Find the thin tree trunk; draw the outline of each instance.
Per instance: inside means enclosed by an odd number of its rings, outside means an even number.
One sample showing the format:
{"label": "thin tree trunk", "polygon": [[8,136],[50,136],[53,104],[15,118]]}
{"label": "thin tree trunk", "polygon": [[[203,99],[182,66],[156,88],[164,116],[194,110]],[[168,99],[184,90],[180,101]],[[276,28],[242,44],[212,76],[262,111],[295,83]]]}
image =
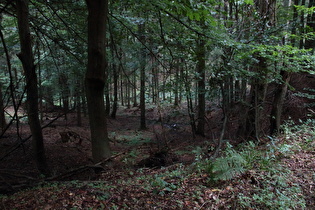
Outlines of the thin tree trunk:
{"label": "thin tree trunk", "polygon": [[[302,10],[300,14],[300,32],[302,36],[304,34],[306,29],[305,28],[305,14],[303,10]],[[305,40],[301,38],[300,41],[299,47],[302,49],[303,48],[305,44],[304,42]],[[305,6],[306,0],[302,0],[301,2],[301,6]]]}
{"label": "thin tree trunk", "polygon": [[133,79],[133,87],[134,85],[133,90],[133,107],[137,107],[138,106],[137,99],[137,83],[136,76],[136,72],[134,72]]}
{"label": "thin tree trunk", "polygon": [[[312,12],[312,13],[308,15],[307,20],[307,24],[306,22],[307,27],[309,27],[313,32],[315,29],[315,12]],[[305,40],[305,49],[309,49],[313,48],[314,51],[315,46],[315,42],[313,38],[310,38]],[[309,0],[309,4],[308,7],[310,7],[308,8],[315,7],[315,0]]]}
{"label": "thin tree trunk", "polygon": [[252,86],[251,102],[252,106],[249,111],[248,114],[246,125],[246,131],[247,137],[252,137],[256,139],[258,141],[261,133],[261,126],[262,114],[264,109],[264,103],[266,92],[266,90],[267,84],[263,82],[262,83],[257,80],[259,79],[255,79],[255,81]]}
{"label": "thin tree trunk", "polygon": [[130,108],[131,106],[130,90],[130,88],[129,80],[127,80],[126,78],[126,93],[127,107]]}
{"label": "thin tree trunk", "polygon": [[70,93],[68,81],[68,77],[63,71],[59,76],[59,82],[61,89],[61,99],[64,115],[66,121],[67,119],[67,114],[69,111],[69,99]]}
{"label": "thin tree trunk", "polygon": [[81,113],[82,115],[82,110],[81,95],[82,95],[81,90],[81,82],[82,81],[78,80],[75,88],[76,88],[75,100],[77,119],[77,126],[82,126],[82,118]]}
{"label": "thin tree trunk", "polygon": [[[11,91],[13,106],[14,104],[15,114],[17,110],[13,93],[13,84],[12,77],[11,64],[8,50],[5,43],[4,36],[1,29],[0,30],[0,36],[1,40],[5,53],[7,62],[7,66],[9,71],[10,77],[10,87]],[[0,127],[2,131],[2,135],[5,131],[7,126],[5,116],[4,104],[3,100],[2,87],[2,83],[0,83]],[[2,21],[2,15],[0,15],[0,25]],[[18,121],[17,122],[18,124]]]}
{"label": "thin tree trunk", "polygon": [[38,107],[38,96],[37,77],[35,69],[34,60],[34,56],[32,50],[31,41],[31,37],[29,25],[29,21],[28,0],[17,0],[16,3],[17,10],[18,28],[20,40],[21,47],[21,51],[18,56],[22,63],[24,70],[26,79],[27,95],[27,107],[28,117],[30,128],[32,135],[32,142],[33,152],[36,162],[37,167],[40,172],[48,175],[49,173],[48,167],[46,161],[44,145],[42,131],[39,118]]}
{"label": "thin tree trunk", "polygon": [[[16,99],[14,81],[15,81],[17,86],[18,83],[16,82],[17,78],[16,74],[15,73],[15,78],[13,78],[11,62],[10,61],[10,56],[5,42],[3,33],[2,32],[0,28],[0,35],[6,58],[7,65],[10,81],[9,90],[10,88],[10,97],[11,97],[14,110],[14,115],[11,121],[8,126],[4,127],[6,128],[3,127],[2,134],[7,130],[10,125],[12,121],[12,120],[16,119],[16,127],[17,135],[21,140],[20,134],[19,123],[18,108],[20,104],[16,104]],[[3,117],[5,117],[4,110],[5,109],[1,109],[3,113]],[[22,94],[21,99],[22,101],[23,96]],[[5,118],[1,119],[5,121]],[[3,101],[2,104],[1,106],[3,107]],[[13,70],[16,71],[16,69]]]}
{"label": "thin tree trunk", "polygon": [[[146,114],[145,94],[146,89],[145,86],[145,81],[146,77],[145,72],[145,61],[146,53],[145,48],[142,47],[140,54],[140,109],[141,113],[140,120],[140,129],[144,130],[145,128],[146,130]],[[139,25],[139,33],[141,37],[141,40],[145,40],[144,29],[144,25],[143,23]]]}
{"label": "thin tree trunk", "polygon": [[[81,103],[82,111],[85,118],[88,114],[87,111],[87,107],[86,94],[82,93],[81,97],[82,105]],[[84,92],[85,92],[85,88],[83,87],[84,88]]]}
{"label": "thin tree trunk", "polygon": [[107,68],[106,59],[106,25],[108,5],[108,0],[86,0],[89,14],[88,17],[88,65],[85,79],[88,110],[91,133],[92,151],[93,160],[96,162],[100,161],[111,156],[107,127],[104,99],[104,90],[106,83],[106,72]]}
{"label": "thin tree trunk", "polygon": [[274,97],[273,105],[271,113],[270,124],[270,135],[276,135],[279,133],[281,124],[281,119],[283,107],[283,105],[286,93],[287,93],[288,84],[290,80],[291,75],[290,73],[285,71],[281,71],[282,81],[282,83],[278,85],[275,96]]}
{"label": "thin tree trunk", "polygon": [[121,80],[120,83],[120,95],[121,105],[124,106],[124,98],[123,83],[123,79],[121,75],[120,80]]}
{"label": "thin tree trunk", "polygon": [[197,45],[197,64],[198,82],[197,86],[198,88],[198,122],[196,130],[196,134],[203,136],[205,135],[205,91],[206,93],[205,86],[205,64],[206,66],[205,59],[205,42],[203,39],[199,39]]}
{"label": "thin tree trunk", "polygon": [[3,100],[2,88],[2,84],[0,82],[0,128],[2,131],[2,133],[5,129],[7,125],[6,123],[4,111]]}
{"label": "thin tree trunk", "polygon": [[179,93],[180,89],[179,91],[180,84],[179,73],[179,69],[178,64],[176,64],[175,69],[175,77],[174,82],[175,80],[174,89],[174,96],[175,94],[174,102],[174,106],[178,106],[179,104]]}
{"label": "thin tree trunk", "polygon": [[106,104],[105,109],[106,116],[109,116],[110,114],[110,96],[109,91],[110,93],[109,88],[110,88],[108,83],[106,84],[105,95],[105,100]]}
{"label": "thin tree trunk", "polygon": [[186,69],[185,73],[183,69],[184,77],[184,82],[186,94],[187,105],[188,113],[190,121],[191,128],[192,130],[193,138],[195,138],[196,131],[195,116],[193,106],[191,90],[191,86],[190,82],[188,78],[188,72]]}
{"label": "thin tree trunk", "polygon": [[118,73],[116,67],[116,66],[114,63],[112,66],[113,70],[114,90],[114,100],[112,109],[111,118],[116,119],[116,115],[118,107]]}
{"label": "thin tree trunk", "polygon": [[[297,8],[294,6],[299,4],[299,0],[294,0],[293,11],[293,17],[291,21],[292,21],[293,25],[292,29],[290,30],[292,30],[292,34],[296,35],[297,33],[297,29],[298,25],[297,20],[298,22],[298,15]],[[296,46],[296,39],[293,35],[291,39],[291,44],[292,46]]]}
{"label": "thin tree trunk", "polygon": [[41,124],[43,121],[44,114],[43,105],[43,94],[42,87],[41,82],[42,84],[41,77],[41,73],[40,58],[40,54],[39,43],[37,43],[37,55],[38,65],[37,63],[38,69],[38,81],[39,97],[39,103],[40,119]]}
{"label": "thin tree trunk", "polygon": [[236,79],[235,82],[234,87],[235,91],[233,100],[236,102],[240,101],[240,97],[241,87],[240,80]]}
{"label": "thin tree trunk", "polygon": [[81,108],[82,105],[81,104],[81,99],[80,95],[77,95],[76,98],[76,102],[77,108],[76,106],[77,110],[76,108],[77,112],[77,126],[80,126],[78,127],[82,126],[82,122],[81,111],[82,113]]}

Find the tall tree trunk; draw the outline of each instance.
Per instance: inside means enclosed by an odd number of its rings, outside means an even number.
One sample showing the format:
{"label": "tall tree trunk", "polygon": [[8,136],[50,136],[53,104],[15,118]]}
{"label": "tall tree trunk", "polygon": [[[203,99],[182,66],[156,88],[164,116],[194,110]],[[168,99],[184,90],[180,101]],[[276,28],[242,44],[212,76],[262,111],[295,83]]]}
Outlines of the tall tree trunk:
{"label": "tall tree trunk", "polygon": [[82,113],[81,109],[81,105],[82,107],[81,102],[81,96],[79,95],[77,95],[75,99],[76,99],[76,104],[77,108],[76,106],[77,116],[77,126],[80,126],[78,127],[82,126],[82,122],[81,111]]}
{"label": "tall tree trunk", "polygon": [[152,97],[152,102],[153,104],[157,104],[158,101],[157,100],[158,97],[157,96],[158,92],[157,87],[157,80],[156,82],[158,75],[158,69],[156,65],[156,59],[154,55],[152,54],[151,53],[150,60],[151,58],[152,68],[152,76],[151,83],[152,81],[151,87],[152,95],[151,93]]}
{"label": "tall tree trunk", "polygon": [[[247,116],[242,119],[246,119],[245,125],[240,125],[240,131],[242,134],[241,130],[245,132],[245,136],[254,138],[258,141],[261,134],[262,128],[262,120],[265,116],[263,116],[265,99],[267,87],[267,80],[262,78],[267,78],[267,63],[266,58],[258,54],[254,57],[259,61],[254,67],[253,71],[258,72],[261,78],[254,78],[251,83],[251,99],[250,103],[251,105],[246,112],[245,112]],[[255,5],[257,9],[260,19],[261,17],[260,25],[260,29],[263,33],[266,29],[266,27],[275,25],[275,18],[276,0],[271,0],[267,2],[263,0],[255,0]]]}
{"label": "tall tree trunk", "polygon": [[75,89],[76,87],[75,102],[76,106],[77,120],[77,126],[82,126],[82,115],[81,117],[82,111],[82,106],[81,99],[82,93],[81,91],[82,87],[81,82],[82,81],[78,80]]}
{"label": "tall tree trunk", "polygon": [[270,135],[277,135],[280,130],[283,105],[288,86],[289,80],[290,82],[291,73],[290,73],[286,71],[281,71],[282,80],[282,84],[278,84],[274,98],[273,105],[271,113],[270,124]]}
{"label": "tall tree trunk", "polygon": [[174,106],[178,106],[179,104],[179,100],[180,96],[179,98],[180,86],[179,71],[179,63],[176,63],[175,66],[175,72],[174,87],[174,97],[175,95],[174,102]]}
{"label": "tall tree trunk", "polygon": [[116,66],[114,63],[112,66],[113,70],[114,90],[114,100],[112,109],[111,118],[116,119],[116,115],[118,107],[118,73],[116,67]]}
{"label": "tall tree trunk", "polygon": [[[306,22],[307,27],[309,27],[314,33],[315,29],[315,12],[312,12],[312,13],[308,15],[307,20],[307,24]],[[315,47],[315,43],[314,38],[310,38],[310,39],[305,40],[305,49],[309,49],[313,48],[313,51]],[[315,0],[309,0],[309,4],[308,7],[310,7],[308,8],[315,7]]]}
{"label": "tall tree trunk", "polygon": [[63,71],[59,76],[59,83],[61,87],[61,99],[63,107],[62,106],[64,112],[65,120],[67,120],[67,114],[69,111],[69,99],[70,93],[68,81],[68,77]]}
{"label": "tall tree trunk", "polygon": [[1,82],[0,85],[0,128],[2,132],[4,131],[6,126],[7,126],[5,118],[4,110],[3,101],[2,86]]}
{"label": "tall tree trunk", "polygon": [[[300,32],[302,36],[304,34],[306,30],[305,25],[305,14],[303,10],[302,10],[300,14],[300,24],[299,22],[300,28]],[[305,44],[304,41],[305,41],[302,37],[300,40],[299,47],[302,49],[303,48]],[[301,2],[301,6],[305,6],[306,2],[306,0],[302,0]]]}
{"label": "tall tree trunk", "polygon": [[[297,34],[298,20],[298,16],[297,7],[296,9],[295,5],[298,6],[299,2],[299,0],[294,0],[293,9],[293,17],[291,21],[293,24],[293,26],[291,30],[292,30],[292,34],[295,34],[293,35]],[[296,38],[293,36],[291,39],[291,44],[292,46],[296,46]]]}
{"label": "tall tree trunk", "polygon": [[[7,126],[5,116],[4,104],[2,90],[2,83],[0,83],[0,125],[1,133],[3,134],[5,131]],[[10,76],[10,88],[13,89],[12,80],[11,66],[9,54],[4,38],[4,36],[1,29],[0,30],[0,36],[1,40],[5,53],[7,61],[7,64]],[[14,99],[14,97],[12,97],[12,100],[14,104],[14,108],[16,112],[16,107]],[[2,21],[2,16],[0,13],[0,25]],[[11,94],[13,94],[12,91]]]}
{"label": "tall tree trunk", "polygon": [[39,118],[38,105],[38,98],[37,75],[35,69],[34,60],[34,56],[32,50],[31,41],[31,37],[29,25],[29,21],[28,0],[16,0],[17,15],[18,23],[18,28],[21,47],[21,51],[18,56],[22,63],[24,70],[26,79],[27,97],[27,109],[28,117],[30,128],[32,135],[32,142],[33,152],[38,170],[44,174],[49,174],[48,167],[46,161],[44,145],[42,131]]}
{"label": "tall tree trunk", "polygon": [[253,84],[252,85],[252,98],[251,102],[252,106],[249,112],[249,114],[247,124],[247,135],[248,137],[252,137],[258,140],[261,134],[261,129],[262,129],[261,125],[262,119],[263,118],[262,114],[264,110],[264,105],[267,87],[267,83],[263,82],[265,81],[260,82],[259,79],[255,79]]}
{"label": "tall tree trunk", "polygon": [[120,78],[121,82],[120,80],[120,95],[121,105],[124,106],[125,105],[124,102],[124,96],[123,85],[124,87],[123,82],[123,77],[121,74]]}
{"label": "tall tree trunk", "polygon": [[92,155],[95,162],[101,161],[101,160],[110,156],[111,152],[109,142],[107,127],[107,123],[104,100],[104,90],[106,83],[106,72],[107,68],[106,57],[106,25],[108,5],[108,0],[86,0],[89,14],[88,15],[88,65],[85,80],[87,101],[92,143]]}
{"label": "tall tree trunk", "polygon": [[[146,113],[145,96],[145,90],[146,92],[145,83],[146,76],[145,73],[145,64],[146,52],[144,47],[141,48],[140,57],[140,109],[141,113],[140,120],[140,129],[146,129]],[[143,23],[139,25],[139,33],[141,38],[139,39],[144,40],[145,40],[144,29],[144,23]]]}
{"label": "tall tree trunk", "polygon": [[198,122],[196,130],[196,134],[203,136],[205,135],[205,91],[206,93],[205,86],[205,41],[201,38],[202,39],[198,40],[197,47],[197,54],[196,52],[197,58],[197,74],[199,78],[198,79],[198,106]]}
{"label": "tall tree trunk", "polygon": [[137,99],[137,81],[136,76],[137,78],[136,70],[133,75],[133,107],[137,107],[138,106]]}
{"label": "tall tree trunk", "polygon": [[43,123],[44,112],[43,107],[43,91],[41,83],[42,83],[41,78],[42,80],[41,76],[41,72],[40,59],[40,55],[39,42],[37,42],[37,55],[38,65],[37,63],[38,69],[38,81],[39,97],[39,106],[40,118],[40,122]]}
{"label": "tall tree trunk", "polygon": [[131,96],[130,91],[131,88],[130,87],[129,79],[126,79],[126,93],[127,107],[130,108],[131,106],[131,99],[130,94]]}
{"label": "tall tree trunk", "polygon": [[109,116],[110,114],[110,90],[109,83],[106,84],[105,93],[105,104],[106,102],[105,110],[106,116]]}

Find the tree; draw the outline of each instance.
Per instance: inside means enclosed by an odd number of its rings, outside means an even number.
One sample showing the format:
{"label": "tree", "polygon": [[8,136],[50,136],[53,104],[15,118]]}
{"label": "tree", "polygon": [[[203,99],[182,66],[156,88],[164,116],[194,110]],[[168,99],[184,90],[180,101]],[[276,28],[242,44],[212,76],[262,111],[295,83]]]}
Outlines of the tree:
{"label": "tree", "polygon": [[[315,0],[309,0],[309,6],[308,4],[309,12],[309,13],[307,17],[307,21],[306,25],[308,30],[309,31],[314,33],[315,31]],[[305,49],[310,49],[311,47],[314,51],[315,46],[315,42],[314,38],[310,38],[305,41]]]}
{"label": "tree", "polygon": [[[140,62],[140,108],[141,112],[140,121],[140,129],[146,129],[146,119],[145,112],[146,114],[145,105],[145,93],[146,89],[145,84],[146,77],[145,70],[145,65],[146,59],[145,61],[146,55],[146,49],[142,45],[139,56]],[[145,31],[144,29],[145,25],[144,23],[140,23],[139,26],[139,32],[140,38],[143,42],[145,39]]]}
{"label": "tree", "polygon": [[18,56],[22,63],[24,69],[26,81],[27,95],[27,107],[28,119],[32,136],[32,140],[33,152],[38,170],[44,174],[49,174],[48,167],[46,161],[45,153],[43,136],[39,118],[38,105],[38,98],[37,75],[35,69],[33,52],[31,43],[32,43],[29,24],[29,19],[28,0],[17,0],[16,3],[17,13],[18,27],[21,49],[21,51]]}
{"label": "tree", "polygon": [[[118,105],[131,105],[131,99],[136,107],[140,101],[141,116],[140,120],[142,129],[146,127],[145,103],[151,100],[153,104],[163,105],[173,103],[177,106],[185,95],[186,99],[182,105],[187,104],[193,134],[206,135],[205,124],[218,123],[206,120],[205,104],[214,104],[222,109],[227,119],[227,129],[233,129],[239,125],[247,136],[257,138],[267,131],[263,129],[280,129],[281,109],[285,95],[288,74],[298,53],[290,53],[298,49],[285,50],[287,46],[302,40],[302,47],[311,48],[314,43],[312,39],[314,24],[313,1],[299,0],[294,1],[298,6],[293,13],[288,13],[289,1],[285,2],[287,8],[283,9],[275,5],[283,2],[256,0],[237,1],[231,0],[218,1],[204,0],[193,1],[183,0],[176,1],[164,0],[156,2],[142,0],[136,1],[130,0],[125,3],[121,1],[112,1],[108,19],[111,23],[107,32],[107,2],[86,0],[88,10],[83,1],[31,1],[30,26],[36,39],[34,45],[38,55],[33,63],[40,62],[39,81],[44,103],[54,105],[64,105],[65,111],[77,106],[78,122],[80,118],[80,102],[85,111],[86,98],[82,94],[87,95],[91,128],[91,134],[93,145],[93,158],[97,161],[110,155],[106,121],[104,110],[104,90],[106,94],[107,112],[112,104],[111,116],[115,118]],[[16,7],[9,7],[3,1],[0,5],[5,9],[9,8],[8,17]],[[87,33],[88,32],[88,57],[85,49]],[[87,11],[89,12],[88,30],[85,22]],[[110,46],[106,51],[111,52],[107,57],[105,53],[106,42]],[[82,84],[84,71],[86,92]],[[239,119],[235,126],[234,116]],[[286,15],[277,13],[286,10]],[[8,86],[3,81],[3,90]],[[290,29],[295,36],[290,37]],[[233,136],[233,131],[225,133]],[[111,37],[108,43],[105,36]],[[14,24],[10,23],[9,31]],[[85,73],[85,67],[87,63],[88,67]],[[273,86],[273,92],[268,90]],[[59,82],[59,86],[54,85]]]}
{"label": "tree", "polygon": [[2,84],[0,84],[0,128],[2,132],[4,131],[7,125],[4,112],[3,99],[2,88]]}
{"label": "tree", "polygon": [[196,130],[196,134],[203,136],[205,135],[205,107],[205,95],[206,91],[205,86],[205,78],[206,72],[205,74],[206,69],[205,68],[206,64],[205,59],[205,42],[202,37],[197,40],[197,50],[196,54],[197,60],[197,72],[198,80],[197,78],[198,84],[198,122]]}
{"label": "tree", "polygon": [[278,84],[277,85],[275,92],[275,94],[272,108],[271,112],[270,123],[270,135],[275,135],[279,134],[280,129],[281,125],[281,119],[282,115],[283,105],[287,91],[289,82],[291,77],[291,73],[286,71],[281,71],[280,73],[282,78],[281,79],[282,81]]}
{"label": "tree", "polygon": [[86,0],[88,11],[88,64],[85,79],[87,103],[91,133],[92,149],[93,160],[96,162],[100,161],[105,158],[109,157],[111,153],[108,136],[106,116],[104,100],[104,91],[106,84],[106,73],[107,69],[106,54],[106,30],[107,20],[108,0]]}

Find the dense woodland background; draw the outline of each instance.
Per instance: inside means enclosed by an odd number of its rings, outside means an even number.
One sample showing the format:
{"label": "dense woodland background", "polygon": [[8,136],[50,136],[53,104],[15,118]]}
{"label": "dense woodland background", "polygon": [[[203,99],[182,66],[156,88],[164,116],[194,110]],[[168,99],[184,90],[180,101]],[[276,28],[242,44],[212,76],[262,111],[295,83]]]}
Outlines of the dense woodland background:
{"label": "dense woodland background", "polygon": [[[64,169],[58,171],[51,155],[46,153],[51,137],[66,143],[74,141],[82,153],[82,147],[91,149],[83,155],[93,159],[93,168],[97,171],[103,169],[107,163],[125,152],[116,145],[134,134],[126,132],[124,137],[118,133],[126,128],[146,137],[138,139],[141,143],[150,144],[149,158],[144,158],[137,163],[137,167],[161,167],[180,160],[173,152],[181,140],[191,146],[197,144],[200,150],[191,149],[195,155],[213,160],[221,155],[223,150],[232,145],[265,144],[281,136],[287,131],[288,125],[309,123],[314,116],[314,97],[315,0],[309,0],[179,0],[173,1],[119,0],[71,0],[61,1],[21,0],[9,1],[1,0],[0,5],[0,35],[1,39],[0,54],[0,120],[2,148],[0,160],[7,163],[12,160],[12,155],[31,156],[37,169],[37,173],[55,180]],[[201,150],[209,152],[208,156],[200,155]],[[27,142],[31,140],[30,149],[25,149]],[[144,134],[150,130],[152,135]],[[210,142],[204,146],[203,141]]]}

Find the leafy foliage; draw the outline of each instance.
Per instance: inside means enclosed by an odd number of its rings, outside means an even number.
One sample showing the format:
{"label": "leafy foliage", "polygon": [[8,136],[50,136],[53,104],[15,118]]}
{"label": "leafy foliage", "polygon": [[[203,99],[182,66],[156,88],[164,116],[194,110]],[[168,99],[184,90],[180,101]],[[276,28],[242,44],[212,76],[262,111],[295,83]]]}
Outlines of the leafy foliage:
{"label": "leafy foliage", "polygon": [[245,172],[246,170],[247,161],[241,154],[234,150],[230,144],[228,144],[225,152],[225,156],[224,157],[220,157],[218,158],[211,164],[209,174],[210,172],[210,176],[214,181],[219,180],[230,180],[238,175],[239,175]]}
{"label": "leafy foliage", "polygon": [[[272,18],[261,14],[258,1],[249,0],[231,1],[194,0],[162,0],[157,2],[142,0],[128,0],[124,1],[111,1],[109,6],[107,56],[108,63],[107,82],[108,93],[113,94],[114,68],[118,73],[119,99],[122,106],[124,100],[137,99],[139,93],[138,86],[140,62],[139,49],[145,49],[146,73],[146,99],[148,103],[156,96],[155,103],[165,106],[174,99],[176,92],[185,104],[198,98],[198,91],[195,87],[202,74],[195,72],[198,59],[196,49],[199,40],[205,40],[206,80],[206,95],[210,101],[217,101],[217,105],[221,106],[223,94],[230,95],[229,101],[232,105],[238,97],[234,95],[238,82],[242,81],[245,96],[242,102],[247,105],[248,88],[256,86],[255,81],[260,81],[266,84],[283,83],[280,71],[292,73],[304,72],[314,74],[314,49],[303,49],[304,42],[314,39],[314,30],[308,22],[314,12],[314,7],[294,6],[299,17],[295,18],[294,10],[283,2],[277,2],[273,10],[265,13],[274,13]],[[208,201],[220,203],[219,192],[228,194],[234,189],[230,186],[225,189],[209,189],[209,184],[232,183],[238,178],[253,182],[248,189],[252,194],[235,195],[242,208],[286,209],[291,208],[304,208],[303,195],[297,203],[301,191],[298,185],[290,183],[290,172],[280,167],[279,159],[283,157],[289,158],[298,149],[309,151],[314,150],[314,123],[309,120],[294,128],[288,121],[283,130],[288,139],[296,138],[303,140],[295,145],[284,143],[274,137],[269,137],[270,143],[264,147],[248,142],[236,148],[227,143],[223,156],[216,159],[209,158],[202,146],[194,147],[195,161],[190,167],[181,165],[172,169],[166,169],[158,175],[155,171],[141,171],[126,173],[128,176],[114,177],[109,183],[95,183],[88,187],[84,185],[78,189],[72,186],[68,186],[71,190],[62,187],[60,194],[65,196],[69,201],[63,201],[70,207],[84,206],[84,201],[78,205],[72,200],[96,199],[99,208],[133,208],[132,204],[127,202],[122,205],[117,204],[125,201],[122,196],[126,190],[131,194],[128,198],[134,205],[150,207],[154,206],[155,198],[165,201],[168,195],[185,195],[178,200],[175,207],[183,209],[196,205],[199,209],[207,207]],[[33,43],[33,47],[37,54],[36,61],[44,103],[51,99],[52,104],[62,105],[67,99],[75,107],[74,97],[78,94],[84,99],[84,90],[83,79],[87,61],[86,6],[83,0],[77,1],[32,1],[30,6]],[[19,82],[23,76],[21,65],[15,55],[19,52],[18,39],[14,11],[10,6],[1,19],[1,28],[10,51],[12,66],[16,71],[14,76],[15,96],[21,96],[26,84]],[[150,143],[151,139],[139,133],[135,135],[125,134],[117,135],[113,132],[114,143],[135,147]],[[137,148],[130,151],[121,161],[129,165],[134,164],[143,151]],[[1,82],[5,88],[10,87],[8,74],[4,70],[1,74]],[[296,94],[314,100],[313,89],[307,89],[308,93]],[[6,69],[2,46],[0,46],[0,67]],[[196,101],[189,111],[193,119],[198,105]],[[137,30],[140,23],[145,23],[145,29],[142,34]],[[154,195],[147,200],[140,204],[138,200],[149,195]],[[172,112],[169,117],[182,117],[180,112]],[[70,190],[84,194],[73,199],[75,193]],[[11,102],[6,93],[5,98],[10,106]],[[190,150],[178,154],[192,154]],[[265,63],[264,68],[260,68],[262,59]],[[5,3],[1,3],[1,8],[6,9]],[[254,108],[256,104],[249,104],[248,107]],[[155,110],[156,104],[148,108]],[[136,179],[129,176],[138,175]],[[301,46],[296,47],[299,41]],[[313,117],[312,113],[307,117]]]}

